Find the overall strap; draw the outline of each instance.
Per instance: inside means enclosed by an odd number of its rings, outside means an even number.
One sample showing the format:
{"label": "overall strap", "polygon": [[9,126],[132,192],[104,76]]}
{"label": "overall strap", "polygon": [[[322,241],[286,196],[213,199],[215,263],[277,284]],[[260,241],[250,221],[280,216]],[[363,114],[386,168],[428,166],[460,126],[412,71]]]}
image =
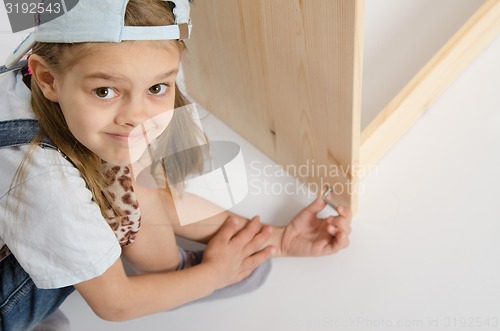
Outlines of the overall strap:
{"label": "overall strap", "polygon": [[[38,133],[40,129],[39,125],[37,120],[31,119],[18,119],[5,121],[0,122],[0,148],[5,147],[13,147],[25,145],[29,145]],[[42,147],[47,147],[57,149],[53,144],[48,138],[44,138],[40,145]]]}

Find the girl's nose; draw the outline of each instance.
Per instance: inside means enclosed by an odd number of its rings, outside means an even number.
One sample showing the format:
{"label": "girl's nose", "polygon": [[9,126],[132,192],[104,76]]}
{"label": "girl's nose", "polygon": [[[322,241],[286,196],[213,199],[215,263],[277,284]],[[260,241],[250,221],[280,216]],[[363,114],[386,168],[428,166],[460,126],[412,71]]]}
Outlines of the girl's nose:
{"label": "girl's nose", "polygon": [[118,125],[135,127],[139,125],[149,118],[149,115],[146,103],[141,97],[131,97],[123,103],[122,108],[118,112],[115,121]]}

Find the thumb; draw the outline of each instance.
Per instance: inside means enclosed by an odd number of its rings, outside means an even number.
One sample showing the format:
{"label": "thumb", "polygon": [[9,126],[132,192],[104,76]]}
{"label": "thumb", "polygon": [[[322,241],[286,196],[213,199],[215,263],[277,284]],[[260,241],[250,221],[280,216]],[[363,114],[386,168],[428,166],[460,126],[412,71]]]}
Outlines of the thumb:
{"label": "thumb", "polygon": [[319,213],[326,205],[326,202],[324,202],[322,197],[322,193],[321,191],[317,198],[304,209],[304,211],[315,214]]}

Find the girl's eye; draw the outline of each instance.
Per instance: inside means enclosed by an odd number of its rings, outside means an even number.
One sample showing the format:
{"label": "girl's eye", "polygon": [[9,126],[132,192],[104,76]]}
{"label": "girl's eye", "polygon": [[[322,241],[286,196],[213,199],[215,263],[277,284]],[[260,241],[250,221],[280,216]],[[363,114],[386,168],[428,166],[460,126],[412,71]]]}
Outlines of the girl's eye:
{"label": "girl's eye", "polygon": [[148,93],[154,95],[162,95],[166,93],[168,88],[169,87],[165,84],[156,84],[149,88]]}
{"label": "girl's eye", "polygon": [[116,92],[111,88],[107,87],[101,87],[94,90],[93,89],[93,93],[97,98],[106,100],[111,99],[116,96]]}

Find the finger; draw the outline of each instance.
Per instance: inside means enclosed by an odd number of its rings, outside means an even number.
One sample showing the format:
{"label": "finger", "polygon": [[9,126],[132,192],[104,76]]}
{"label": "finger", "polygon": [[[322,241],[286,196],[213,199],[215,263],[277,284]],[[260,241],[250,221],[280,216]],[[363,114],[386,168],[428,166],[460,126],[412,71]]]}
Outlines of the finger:
{"label": "finger", "polygon": [[327,232],[332,236],[334,236],[339,231],[338,228],[332,225],[328,225],[327,228]]}
{"label": "finger", "polygon": [[326,204],[326,202],[322,199],[322,195],[320,193],[316,199],[305,208],[304,207],[303,212],[314,214],[314,215],[318,213],[323,209],[325,208]]}
{"label": "finger", "polygon": [[341,249],[344,249],[348,247],[350,243],[349,236],[345,233],[340,231],[338,235],[336,235],[336,240]]}
{"label": "finger", "polygon": [[270,237],[272,232],[272,227],[268,226],[262,226],[261,231],[251,239],[251,240],[245,247],[243,251],[244,255],[249,256],[263,249],[266,245],[269,240]]}
{"label": "finger", "polygon": [[352,217],[352,213],[350,209],[344,206],[339,206],[338,211],[340,216],[341,216],[351,221]]}
{"label": "finger", "polygon": [[219,230],[217,234],[217,237],[221,238],[224,242],[229,242],[233,236],[237,233],[239,220],[234,217],[228,217]]}
{"label": "finger", "polygon": [[329,255],[334,254],[338,252],[342,249],[348,246],[347,234],[337,230],[336,231],[335,235],[328,238],[323,239],[315,243],[313,250],[313,255],[320,256],[325,255]]}
{"label": "finger", "polygon": [[348,235],[350,235],[352,231],[351,225],[350,221],[345,219],[346,218],[343,218],[339,220],[339,228]]}
{"label": "finger", "polygon": [[352,230],[351,227],[350,222],[349,220],[344,218],[345,217],[338,216],[340,217],[330,217],[327,219],[327,223],[334,226],[348,234],[350,234]]}
{"label": "finger", "polygon": [[243,267],[246,272],[245,273],[249,274],[262,263],[271,258],[275,251],[275,247],[273,246],[267,246],[267,247],[260,251],[246,258],[243,262]]}
{"label": "finger", "polygon": [[248,244],[260,231],[262,227],[261,223],[259,222],[260,218],[260,217],[256,216],[249,221],[247,223],[243,229],[242,229],[231,238],[231,242],[238,245],[244,246]]}
{"label": "finger", "polygon": [[347,248],[349,245],[349,239],[347,234],[343,232],[339,231],[334,237],[332,242],[330,245],[330,247],[332,251],[332,253],[336,253],[341,250]]}

